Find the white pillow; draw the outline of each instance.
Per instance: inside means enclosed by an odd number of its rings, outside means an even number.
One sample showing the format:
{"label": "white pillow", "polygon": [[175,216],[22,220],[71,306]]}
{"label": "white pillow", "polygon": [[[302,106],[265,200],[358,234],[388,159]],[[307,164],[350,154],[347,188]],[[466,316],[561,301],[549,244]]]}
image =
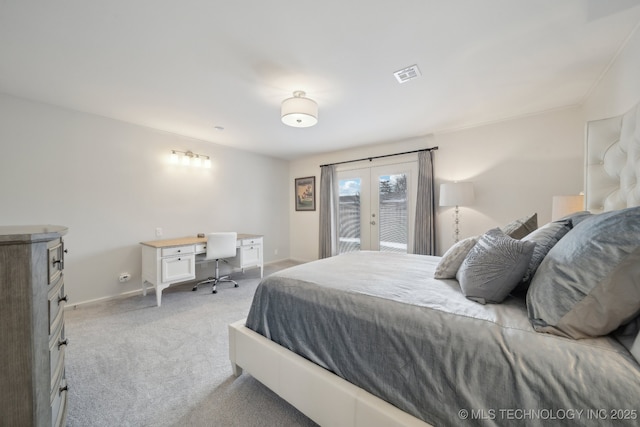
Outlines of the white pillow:
{"label": "white pillow", "polygon": [[446,251],[436,268],[434,278],[439,279],[454,279],[458,270],[469,252],[474,247],[478,240],[478,236],[474,236],[462,240],[456,243]]}

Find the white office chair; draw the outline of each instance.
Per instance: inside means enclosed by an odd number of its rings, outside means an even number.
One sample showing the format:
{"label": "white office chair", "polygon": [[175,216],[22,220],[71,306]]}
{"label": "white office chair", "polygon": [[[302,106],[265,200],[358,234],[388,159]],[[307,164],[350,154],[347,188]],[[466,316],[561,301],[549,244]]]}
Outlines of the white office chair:
{"label": "white office chair", "polygon": [[210,277],[206,280],[198,282],[193,288],[193,291],[196,291],[199,285],[204,284],[212,283],[212,293],[217,293],[216,286],[219,282],[231,282],[235,284],[234,288],[239,286],[236,281],[229,279],[229,276],[219,277],[219,259],[236,257],[236,252],[237,232],[216,232],[207,234],[206,255],[196,261],[202,263],[215,260],[216,264],[215,273],[215,277]]}

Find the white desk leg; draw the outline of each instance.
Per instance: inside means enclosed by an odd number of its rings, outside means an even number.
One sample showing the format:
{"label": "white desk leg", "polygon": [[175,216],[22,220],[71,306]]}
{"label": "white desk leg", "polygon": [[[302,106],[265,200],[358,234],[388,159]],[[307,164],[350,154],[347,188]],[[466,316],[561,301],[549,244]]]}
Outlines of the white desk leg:
{"label": "white desk leg", "polygon": [[170,283],[166,283],[162,284],[159,284],[155,285],[157,304],[159,308],[161,305],[162,291],[170,286]]}

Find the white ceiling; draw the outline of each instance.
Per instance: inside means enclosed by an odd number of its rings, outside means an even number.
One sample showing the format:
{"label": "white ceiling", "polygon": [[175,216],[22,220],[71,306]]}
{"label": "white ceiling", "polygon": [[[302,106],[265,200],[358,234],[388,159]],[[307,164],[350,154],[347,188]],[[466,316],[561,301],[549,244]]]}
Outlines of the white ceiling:
{"label": "white ceiling", "polygon": [[[0,92],[37,100],[238,148],[287,159],[367,144],[388,142],[581,104],[640,21],[640,0],[145,0],[88,1],[84,0],[0,0]],[[289,128],[280,122],[280,103],[295,90],[303,90],[319,104],[319,123],[314,128]],[[392,73],[416,63],[423,74],[419,79],[399,84]]]}

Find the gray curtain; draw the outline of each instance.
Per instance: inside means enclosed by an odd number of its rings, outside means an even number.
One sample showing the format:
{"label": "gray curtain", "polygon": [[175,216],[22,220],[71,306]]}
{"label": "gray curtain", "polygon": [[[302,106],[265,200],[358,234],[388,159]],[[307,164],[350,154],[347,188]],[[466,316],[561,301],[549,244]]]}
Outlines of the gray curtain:
{"label": "gray curtain", "polygon": [[435,218],[435,200],[434,183],[433,160],[433,153],[430,149],[429,151],[422,151],[418,153],[418,164],[419,164],[417,204],[416,208],[415,225],[414,245],[413,252],[416,254],[429,255],[436,255],[435,243],[436,239]]}
{"label": "gray curtain", "polygon": [[319,258],[325,258],[338,254],[338,205],[339,201],[335,165],[327,165],[321,167],[320,187],[319,196]]}

